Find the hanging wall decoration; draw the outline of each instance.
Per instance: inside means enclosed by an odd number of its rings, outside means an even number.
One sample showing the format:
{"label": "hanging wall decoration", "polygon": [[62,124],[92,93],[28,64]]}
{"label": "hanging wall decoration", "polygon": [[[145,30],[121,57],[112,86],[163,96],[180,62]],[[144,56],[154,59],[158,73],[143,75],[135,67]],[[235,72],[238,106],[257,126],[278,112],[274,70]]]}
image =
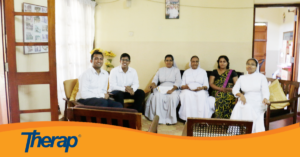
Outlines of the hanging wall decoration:
{"label": "hanging wall decoration", "polygon": [[[48,42],[48,16],[23,16],[23,41],[26,42]],[[37,5],[28,3],[23,3],[22,5],[23,12],[32,12],[47,13],[47,7]],[[47,44],[42,46],[24,46],[24,54],[28,54],[43,53],[48,52],[48,48]]]}
{"label": "hanging wall decoration", "polygon": [[179,0],[166,0],[165,6],[166,10],[165,8],[166,12],[165,17],[167,19],[179,19],[180,12],[179,5],[180,7]]}

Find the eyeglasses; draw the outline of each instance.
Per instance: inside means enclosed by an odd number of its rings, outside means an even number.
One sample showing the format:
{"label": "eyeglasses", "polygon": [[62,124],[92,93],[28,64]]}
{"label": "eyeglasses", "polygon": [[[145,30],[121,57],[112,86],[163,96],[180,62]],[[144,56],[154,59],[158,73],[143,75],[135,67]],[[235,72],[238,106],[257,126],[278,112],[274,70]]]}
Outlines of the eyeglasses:
{"label": "eyeglasses", "polygon": [[121,61],[125,62],[129,62],[129,59],[121,59]]}
{"label": "eyeglasses", "polygon": [[250,66],[256,66],[256,64],[248,64],[248,63],[245,65]]}

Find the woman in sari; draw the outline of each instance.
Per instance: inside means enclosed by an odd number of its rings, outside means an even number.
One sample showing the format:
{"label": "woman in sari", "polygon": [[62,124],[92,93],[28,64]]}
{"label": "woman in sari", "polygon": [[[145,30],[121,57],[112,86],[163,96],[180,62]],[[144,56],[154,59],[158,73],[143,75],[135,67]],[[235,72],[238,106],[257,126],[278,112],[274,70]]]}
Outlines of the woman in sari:
{"label": "woman in sari", "polygon": [[215,97],[215,118],[220,118],[229,119],[231,115],[231,113],[234,107],[236,99],[232,93],[232,89],[238,78],[237,73],[233,70],[229,69],[229,60],[227,56],[220,56],[217,61],[218,65],[218,69],[213,70],[212,74],[210,76],[210,86],[213,90],[211,95]]}
{"label": "woman in sari", "polygon": [[[151,84],[149,88],[153,90],[153,92],[149,97],[146,103],[145,110],[145,115],[148,119],[153,120],[154,116],[157,115],[159,116],[159,123],[162,124],[176,124],[177,122],[176,113],[176,109],[179,103],[179,98],[180,90],[178,90],[178,87],[180,87],[181,81],[181,76],[180,71],[177,67],[175,63],[174,59],[172,55],[166,55],[165,58],[165,63],[166,67],[160,68],[153,79]],[[159,81],[160,85],[157,87]]]}

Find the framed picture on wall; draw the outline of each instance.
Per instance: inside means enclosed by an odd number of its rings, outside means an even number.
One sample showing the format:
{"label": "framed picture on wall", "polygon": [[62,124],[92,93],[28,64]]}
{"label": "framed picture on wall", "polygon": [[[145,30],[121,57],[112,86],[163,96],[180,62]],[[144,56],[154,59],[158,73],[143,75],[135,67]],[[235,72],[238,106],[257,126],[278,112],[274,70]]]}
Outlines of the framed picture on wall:
{"label": "framed picture on wall", "polygon": [[179,19],[180,11],[180,5],[179,0],[166,0],[165,3],[165,12],[166,10],[165,17],[167,19]]}
{"label": "framed picture on wall", "polygon": [[[23,42],[48,42],[48,17],[46,16],[23,16]],[[22,11],[25,12],[30,12],[47,13],[47,7],[28,3],[23,3],[22,6]],[[48,52],[48,46],[46,45],[44,46],[24,46],[24,54],[44,53]]]}

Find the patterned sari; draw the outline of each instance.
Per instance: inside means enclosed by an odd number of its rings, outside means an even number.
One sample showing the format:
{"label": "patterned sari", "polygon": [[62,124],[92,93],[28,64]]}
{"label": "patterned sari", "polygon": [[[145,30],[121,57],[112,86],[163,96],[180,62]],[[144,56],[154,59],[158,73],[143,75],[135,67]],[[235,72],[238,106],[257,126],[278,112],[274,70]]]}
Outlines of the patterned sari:
{"label": "patterned sari", "polygon": [[[215,118],[220,118],[229,119],[230,117],[235,104],[235,98],[232,92],[228,92],[224,93],[225,92],[219,92],[217,90],[213,90],[211,95],[215,97]],[[215,78],[214,83],[214,84],[219,87],[222,87],[224,83],[229,72],[229,70],[226,70],[221,76],[220,74],[220,78],[216,80]],[[226,88],[233,88],[233,84],[232,83],[228,83]],[[231,74],[230,78],[232,76]],[[217,95],[217,91],[218,93]]]}

